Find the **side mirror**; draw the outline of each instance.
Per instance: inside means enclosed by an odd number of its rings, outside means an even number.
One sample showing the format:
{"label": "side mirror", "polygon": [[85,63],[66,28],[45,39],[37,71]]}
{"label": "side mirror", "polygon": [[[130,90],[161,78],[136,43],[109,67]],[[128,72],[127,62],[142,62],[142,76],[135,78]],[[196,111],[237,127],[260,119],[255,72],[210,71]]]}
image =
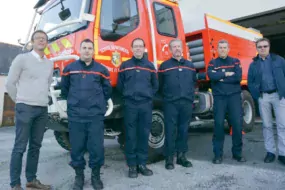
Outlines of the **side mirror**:
{"label": "side mirror", "polygon": [[130,7],[130,0],[113,0],[113,5],[112,9],[113,13],[113,22],[117,24],[120,24],[125,22],[129,20],[130,20],[131,15],[130,12],[131,8]]}
{"label": "side mirror", "polygon": [[58,13],[60,14],[58,14],[61,20],[64,21],[70,17],[71,15],[71,13],[68,7],[67,9],[65,9],[60,12]]}

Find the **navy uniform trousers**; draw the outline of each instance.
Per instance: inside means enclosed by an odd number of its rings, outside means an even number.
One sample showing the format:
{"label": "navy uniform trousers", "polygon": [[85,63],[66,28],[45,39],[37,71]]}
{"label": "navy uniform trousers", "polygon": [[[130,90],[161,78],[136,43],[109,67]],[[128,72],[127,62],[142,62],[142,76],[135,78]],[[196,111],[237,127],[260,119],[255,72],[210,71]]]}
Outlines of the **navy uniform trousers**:
{"label": "navy uniform trousers", "polygon": [[241,120],[242,109],[241,102],[242,104],[241,98],[241,94],[239,93],[235,93],[235,94],[224,96],[225,95],[218,96],[214,96],[214,118],[215,122],[213,140],[213,151],[216,156],[223,156],[224,135],[224,124],[226,113],[228,113],[230,124],[231,122],[232,128],[232,154],[238,156],[242,155],[241,154],[242,148],[242,118]]}
{"label": "navy uniform trousers", "polygon": [[148,159],[148,143],[149,135],[152,123],[152,113],[153,103],[152,100],[138,104],[131,101],[126,101],[124,107],[124,118],[126,138],[125,153],[127,161],[127,165],[130,167],[140,165],[145,165]]}
{"label": "navy uniform trousers", "polygon": [[89,167],[93,169],[93,168],[98,167],[100,168],[104,163],[104,116],[99,115],[94,117],[94,120],[89,122],[81,122],[69,121],[69,135],[71,147],[71,161],[70,165],[74,168],[85,168],[86,162],[84,156],[86,149],[89,153]]}
{"label": "navy uniform trousers", "polygon": [[164,102],[164,109],[165,131],[165,155],[166,157],[170,156],[174,156],[175,152],[179,153],[183,153],[188,151],[188,143],[187,145],[188,137],[188,130],[192,115],[193,106],[193,102],[192,101],[180,99],[172,102]]}

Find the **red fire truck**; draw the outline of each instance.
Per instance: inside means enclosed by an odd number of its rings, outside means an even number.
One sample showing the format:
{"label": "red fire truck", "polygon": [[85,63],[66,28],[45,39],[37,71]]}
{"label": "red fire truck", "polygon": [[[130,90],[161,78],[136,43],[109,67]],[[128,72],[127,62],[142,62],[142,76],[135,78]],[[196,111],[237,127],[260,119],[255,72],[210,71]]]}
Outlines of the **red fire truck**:
{"label": "red fire truck", "polygon": [[[47,128],[54,130],[55,138],[64,149],[70,150],[68,130],[67,124],[68,118],[66,114],[66,101],[60,98],[60,89],[57,84],[60,80],[61,74],[65,66],[76,59],[79,59],[78,52],[81,41],[86,38],[93,39],[95,46],[94,59],[104,65],[110,72],[110,82],[114,88],[112,98],[108,102],[108,108],[105,121],[105,138],[117,138],[120,144],[124,146],[124,134],[122,106],[122,100],[115,88],[117,80],[118,70],[122,62],[131,58],[132,54],[130,48],[131,41],[137,37],[143,38],[146,44],[145,51],[145,56],[154,63],[155,68],[158,68],[163,61],[171,57],[168,47],[169,40],[176,38],[183,40],[183,54],[185,58],[192,60],[198,72],[206,72],[209,61],[217,56],[217,42],[221,39],[227,39],[230,44],[230,55],[240,59],[243,70],[243,75],[241,83],[243,100],[244,116],[244,130],[249,131],[253,129],[255,113],[254,103],[247,89],[247,71],[251,60],[256,54],[254,41],[263,36],[257,31],[241,27],[224,20],[206,14],[204,20],[204,28],[196,31],[185,31],[178,2],[174,0],[51,0],[40,0],[35,6],[35,14],[28,37],[33,29],[41,29],[47,32],[49,37],[49,44],[45,51],[46,56],[54,61],[54,82],[50,88],[49,123]],[[193,117],[190,126],[194,126],[213,119],[212,109],[213,101],[209,79],[198,81],[197,86]],[[149,138],[150,161],[162,152],[164,144],[164,121],[162,109],[162,101],[155,97],[151,132]],[[29,44],[27,39],[24,48]]]}

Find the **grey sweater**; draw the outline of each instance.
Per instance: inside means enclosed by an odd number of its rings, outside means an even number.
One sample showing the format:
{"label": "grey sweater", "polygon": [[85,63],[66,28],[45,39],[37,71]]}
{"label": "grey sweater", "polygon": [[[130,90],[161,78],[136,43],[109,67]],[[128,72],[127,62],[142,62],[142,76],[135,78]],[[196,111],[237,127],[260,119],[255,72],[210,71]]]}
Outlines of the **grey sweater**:
{"label": "grey sweater", "polygon": [[51,84],[52,80],[53,70],[53,62],[45,58],[41,59],[37,53],[33,52],[28,53],[20,54],[16,56],[11,65],[8,75],[6,83],[6,88],[8,93],[12,100],[16,103],[24,103],[28,105],[37,106],[48,106],[48,98],[49,88]]}

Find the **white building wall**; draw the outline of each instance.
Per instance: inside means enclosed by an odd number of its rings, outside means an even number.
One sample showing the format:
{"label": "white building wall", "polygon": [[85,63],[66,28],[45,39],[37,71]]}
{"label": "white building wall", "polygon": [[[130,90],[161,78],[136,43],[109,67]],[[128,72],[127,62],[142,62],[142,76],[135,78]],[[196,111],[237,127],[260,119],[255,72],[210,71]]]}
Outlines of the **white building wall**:
{"label": "white building wall", "polygon": [[0,128],[2,125],[3,117],[3,113],[4,109],[3,111],[4,103],[4,96],[5,92],[7,92],[5,87],[5,83],[7,76],[1,76],[0,74]]}
{"label": "white building wall", "polygon": [[213,15],[222,19],[228,20],[262,12],[278,8],[285,6],[285,0],[179,0],[179,5],[181,12],[183,18],[185,31],[189,32],[200,29],[204,28],[204,14],[207,13]]}

